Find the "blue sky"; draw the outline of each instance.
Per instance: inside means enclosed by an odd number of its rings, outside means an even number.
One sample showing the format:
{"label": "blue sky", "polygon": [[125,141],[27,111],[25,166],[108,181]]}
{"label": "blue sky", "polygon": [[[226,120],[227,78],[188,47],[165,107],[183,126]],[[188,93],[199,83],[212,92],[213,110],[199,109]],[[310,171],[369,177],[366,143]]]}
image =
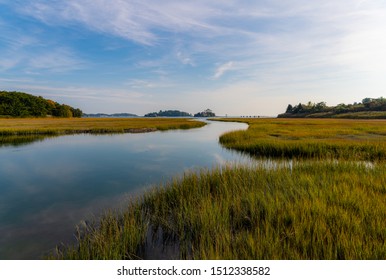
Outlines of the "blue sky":
{"label": "blue sky", "polygon": [[274,116],[284,111],[288,104],[326,101],[328,105],[360,101],[365,97],[375,97],[386,96],[386,1],[380,0],[237,0],[218,1],[150,0],[0,0],[0,89],[22,91],[38,95],[77,107],[88,113],[131,112],[139,115],[158,110],[176,109],[193,113],[209,108],[219,115],[263,115]]}

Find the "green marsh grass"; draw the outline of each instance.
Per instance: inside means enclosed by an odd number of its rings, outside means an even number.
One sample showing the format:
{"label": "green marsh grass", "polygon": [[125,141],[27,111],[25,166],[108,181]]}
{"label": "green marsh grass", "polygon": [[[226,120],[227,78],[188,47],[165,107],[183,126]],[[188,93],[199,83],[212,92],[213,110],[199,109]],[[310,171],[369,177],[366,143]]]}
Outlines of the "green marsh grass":
{"label": "green marsh grass", "polygon": [[386,169],[384,165],[368,165],[359,163],[330,161],[318,162],[295,162],[291,164],[269,169],[260,166],[248,167],[241,166],[218,168],[214,170],[186,174],[181,178],[148,192],[130,204],[129,208],[122,213],[106,215],[97,226],[91,227],[86,235],[79,238],[79,244],[58,250],[56,257],[67,259],[123,259],[142,258],[146,256],[145,251],[153,246],[147,237],[150,229],[162,229],[162,239],[174,242],[178,251],[177,255],[163,257],[182,259],[386,259]]}
{"label": "green marsh grass", "polygon": [[[233,120],[245,122],[249,124],[249,128],[244,131],[237,131],[225,134],[220,137],[220,143],[227,148],[245,152],[251,155],[261,157],[281,158],[314,159],[333,159],[356,160],[381,161],[386,159],[386,120],[347,120],[325,119],[233,119]],[[222,121],[230,121],[227,118]]]}

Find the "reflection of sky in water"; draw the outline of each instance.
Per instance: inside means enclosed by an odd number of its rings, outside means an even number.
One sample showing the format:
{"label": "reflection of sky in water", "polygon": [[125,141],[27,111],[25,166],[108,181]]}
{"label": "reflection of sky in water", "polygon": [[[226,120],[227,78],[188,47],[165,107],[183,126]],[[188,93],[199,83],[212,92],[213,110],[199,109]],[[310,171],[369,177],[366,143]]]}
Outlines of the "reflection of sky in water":
{"label": "reflection of sky in water", "polygon": [[117,207],[127,196],[137,194],[150,186],[167,180],[187,170],[211,167],[231,161],[243,162],[249,160],[236,153],[225,150],[218,145],[218,136],[227,131],[246,128],[246,124],[213,122],[200,129],[135,134],[95,135],[76,135],[53,138],[23,146],[16,147],[8,146],[0,148],[0,259],[37,258],[62,241],[66,242],[70,240],[76,224],[82,219],[90,219],[105,209]]}

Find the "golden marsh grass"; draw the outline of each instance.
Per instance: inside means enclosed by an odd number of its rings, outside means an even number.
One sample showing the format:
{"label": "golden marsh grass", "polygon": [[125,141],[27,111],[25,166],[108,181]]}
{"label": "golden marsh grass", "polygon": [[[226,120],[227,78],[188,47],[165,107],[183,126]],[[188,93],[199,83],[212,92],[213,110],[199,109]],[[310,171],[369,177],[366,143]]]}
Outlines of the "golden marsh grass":
{"label": "golden marsh grass", "polygon": [[55,135],[81,133],[114,133],[137,132],[143,132],[159,130],[176,129],[186,129],[204,126],[205,123],[189,119],[179,118],[5,118],[0,120],[0,136],[21,135]]}

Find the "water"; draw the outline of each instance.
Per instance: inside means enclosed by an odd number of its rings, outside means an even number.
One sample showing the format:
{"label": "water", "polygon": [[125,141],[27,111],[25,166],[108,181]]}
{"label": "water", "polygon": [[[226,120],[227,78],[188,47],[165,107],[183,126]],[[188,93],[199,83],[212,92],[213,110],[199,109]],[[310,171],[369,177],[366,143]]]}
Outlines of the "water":
{"label": "water", "polygon": [[74,242],[75,227],[85,221],[94,219],[107,209],[113,209],[123,206],[128,197],[138,195],[148,188],[166,181],[188,170],[197,170],[201,168],[209,168],[229,162],[250,162],[249,157],[222,148],[218,143],[219,136],[225,132],[241,129],[246,129],[247,125],[238,123],[209,122],[207,126],[198,129],[136,134],[92,135],[72,135],[46,139],[24,145],[9,145],[0,147],[0,259],[41,259],[61,242]]}

